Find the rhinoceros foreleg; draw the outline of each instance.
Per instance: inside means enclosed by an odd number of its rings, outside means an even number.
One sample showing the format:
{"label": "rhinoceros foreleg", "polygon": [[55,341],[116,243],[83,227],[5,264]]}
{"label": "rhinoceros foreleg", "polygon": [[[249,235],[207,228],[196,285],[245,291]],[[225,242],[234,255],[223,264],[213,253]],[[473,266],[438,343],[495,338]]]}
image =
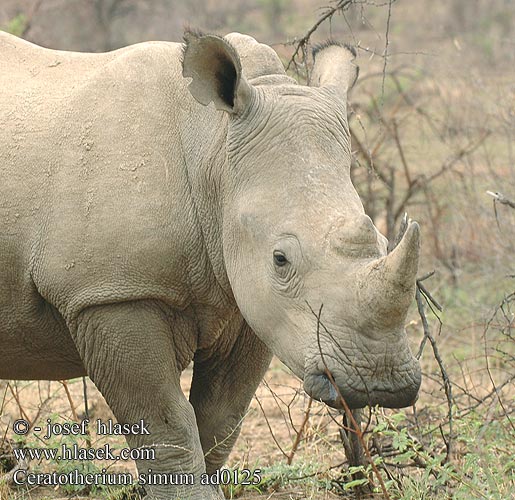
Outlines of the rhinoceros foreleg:
{"label": "rhinoceros foreleg", "polygon": [[127,442],[131,448],[151,447],[156,449],[156,459],[136,461],[139,474],[148,474],[150,468],[153,474],[167,474],[190,473],[194,474],[195,485],[184,485],[144,486],[150,499],[219,500],[223,498],[213,487],[200,485],[200,475],[205,472],[205,464],[193,408],[182,393],[179,382],[180,372],[177,365],[177,348],[167,314],[153,302],[140,302],[106,305],[89,308],[80,315],[77,325],[76,343],[88,374],[102,393],[120,423],[136,423],[143,419],[151,435],[127,435]]}
{"label": "rhinoceros foreleg", "polygon": [[271,359],[271,353],[246,324],[239,315],[226,329],[220,338],[216,349],[208,353],[200,351],[195,356],[193,380],[190,395],[190,401],[195,410],[200,437],[205,456],[207,473],[213,473],[224,464],[239,434],[241,422],[258,385],[267,369]]}

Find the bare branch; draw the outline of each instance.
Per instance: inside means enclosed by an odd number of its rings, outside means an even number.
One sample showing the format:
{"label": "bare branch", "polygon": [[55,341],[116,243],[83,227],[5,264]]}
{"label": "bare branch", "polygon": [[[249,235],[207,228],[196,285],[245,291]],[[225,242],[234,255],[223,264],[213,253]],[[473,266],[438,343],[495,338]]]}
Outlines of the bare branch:
{"label": "bare branch", "polygon": [[[422,293],[419,287],[419,283],[417,283],[416,294],[416,299],[418,311],[421,318],[424,331],[424,339],[416,358],[420,358],[423,349],[423,345],[427,339],[431,344],[434,356],[438,364],[442,376],[444,388],[447,400],[448,412],[449,434],[447,438],[442,434],[446,447],[446,455],[444,461],[444,463],[450,462],[452,450],[453,426],[453,418],[452,409],[453,405],[452,388],[450,380],[441,357],[435,340],[430,331],[428,322],[425,313]],[[437,316],[439,322],[441,328],[441,319]],[[427,304],[431,307],[430,304],[426,297]]]}
{"label": "bare branch", "polygon": [[515,202],[512,201],[504,196],[502,193],[498,192],[486,191],[486,193],[494,198],[494,203],[497,202],[501,204],[506,205],[514,209],[515,209]]}
{"label": "bare branch", "polygon": [[[304,62],[306,62],[307,48],[311,37],[315,32],[325,21],[329,20],[338,12],[342,11],[350,6],[356,0],[338,0],[335,6],[328,8],[324,14],[316,21],[300,39],[294,40],[293,45],[294,43],[295,49],[287,65],[286,70],[289,70],[292,64],[296,66],[297,64],[296,60],[300,53],[303,53]],[[309,81],[309,73],[307,76]]]}

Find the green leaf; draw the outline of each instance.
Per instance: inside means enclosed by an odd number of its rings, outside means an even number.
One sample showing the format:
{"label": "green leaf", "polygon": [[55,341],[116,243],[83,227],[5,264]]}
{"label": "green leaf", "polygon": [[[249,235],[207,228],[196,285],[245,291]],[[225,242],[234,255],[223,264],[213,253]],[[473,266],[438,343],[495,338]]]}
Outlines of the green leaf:
{"label": "green leaf", "polygon": [[369,482],[367,478],[362,478],[364,479],[357,479],[349,482],[345,484],[344,488],[345,490],[349,490],[361,485],[368,484],[368,482]]}

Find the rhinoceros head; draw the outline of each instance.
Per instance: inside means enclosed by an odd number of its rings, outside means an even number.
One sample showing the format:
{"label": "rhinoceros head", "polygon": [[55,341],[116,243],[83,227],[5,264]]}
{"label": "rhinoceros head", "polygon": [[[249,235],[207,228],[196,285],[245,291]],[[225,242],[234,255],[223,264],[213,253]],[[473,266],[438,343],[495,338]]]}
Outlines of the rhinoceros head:
{"label": "rhinoceros head", "polygon": [[190,92],[203,105],[211,103],[228,114],[227,155],[221,191],[223,251],[226,272],[237,304],[247,322],[266,345],[295,373],[304,380],[304,386],[309,395],[338,407],[339,398],[327,375],[331,374],[348,405],[353,408],[377,404],[388,407],[408,406],[416,399],[420,382],[420,368],[408,345],[404,325],[408,308],[413,298],[418,261],[419,226],[411,221],[398,246],[388,255],[386,241],[366,214],[350,178],[350,137],[346,113],[347,92],[357,77],[353,51],[343,46],[328,44],[316,52],[310,87],[298,85],[286,76],[283,66],[270,48],[253,48],[257,61],[246,60],[244,70],[237,50],[225,39],[217,36],[188,34],[183,63],[184,76],[191,76]]}

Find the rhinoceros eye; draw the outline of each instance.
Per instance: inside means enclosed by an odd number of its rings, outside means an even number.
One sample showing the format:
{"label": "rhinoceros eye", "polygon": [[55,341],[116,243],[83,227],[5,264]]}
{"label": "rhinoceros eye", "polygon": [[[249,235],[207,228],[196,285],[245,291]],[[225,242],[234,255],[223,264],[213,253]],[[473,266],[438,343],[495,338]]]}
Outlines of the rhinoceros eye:
{"label": "rhinoceros eye", "polygon": [[274,264],[279,267],[281,267],[285,266],[288,262],[288,260],[283,252],[276,250],[273,254]]}

